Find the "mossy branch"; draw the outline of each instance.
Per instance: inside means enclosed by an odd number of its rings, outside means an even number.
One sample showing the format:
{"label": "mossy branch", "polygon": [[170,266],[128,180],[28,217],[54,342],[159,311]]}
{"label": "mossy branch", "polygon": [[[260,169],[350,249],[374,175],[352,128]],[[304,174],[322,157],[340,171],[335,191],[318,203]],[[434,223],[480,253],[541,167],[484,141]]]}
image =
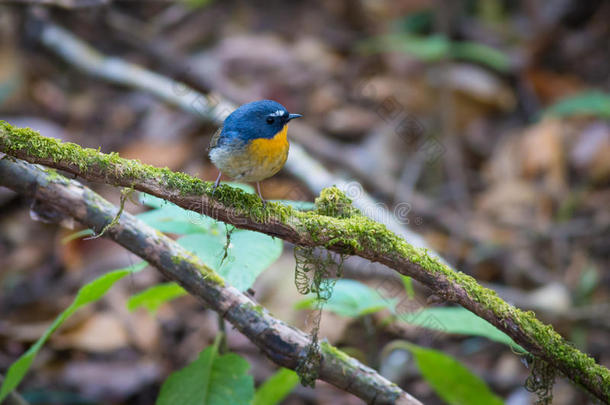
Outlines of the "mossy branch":
{"label": "mossy branch", "polygon": [[[83,185],[25,162],[11,158],[0,159],[0,185],[6,186],[18,192],[46,202],[49,207],[73,218],[98,233],[105,229],[103,236],[116,242],[148,262],[169,279],[177,282],[192,295],[203,301],[206,305],[228,321],[278,365],[295,369],[306,354],[309,338],[307,334],[276,319],[249,297],[232,287],[225,284],[223,279],[193,255],[170,238],[158,232],[127,212],[117,215],[120,209]],[[421,405],[419,401],[374,371],[330,345],[326,344],[321,348],[319,378],[361,398],[366,402],[378,404]]]}
{"label": "mossy branch", "polygon": [[42,136],[35,131],[16,128],[0,121],[0,151],[25,160],[63,170],[92,181],[99,181],[117,186],[130,187],[170,201],[182,207],[240,227],[272,235],[301,246],[319,246],[343,254],[355,255],[384,264],[400,273],[414,278],[427,286],[446,301],[459,304],[496,326],[532,354],[544,360],[603,401],[610,402],[610,371],[568,343],[551,327],[540,322],[532,312],[524,312],[510,305],[497,296],[495,292],[480,285],[472,277],[450,268],[425,250],[414,247],[382,225],[345,206],[350,202],[335,188],[325,189],[317,201],[320,211],[301,212],[280,204],[268,203],[265,207],[258,197],[225,185],[218,188],[212,198],[212,184],[184,174],[143,164],[138,161],[120,158],[116,153],[107,154]]}

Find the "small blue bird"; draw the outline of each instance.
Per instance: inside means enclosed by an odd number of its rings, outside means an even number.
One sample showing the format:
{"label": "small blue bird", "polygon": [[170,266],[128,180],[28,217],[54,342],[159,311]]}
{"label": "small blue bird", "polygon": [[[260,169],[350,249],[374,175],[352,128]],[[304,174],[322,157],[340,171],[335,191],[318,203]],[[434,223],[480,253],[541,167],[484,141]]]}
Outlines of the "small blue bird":
{"label": "small blue bird", "polygon": [[289,121],[302,115],[289,113],[283,105],[271,100],[261,100],[242,105],[234,111],[226,118],[222,127],[212,137],[209,148],[209,158],[220,171],[215,183],[214,188],[218,186],[222,172],[237,181],[256,182],[258,193],[262,200],[259,182],[276,174],[284,165],[288,156],[289,144],[287,137],[287,125]]}

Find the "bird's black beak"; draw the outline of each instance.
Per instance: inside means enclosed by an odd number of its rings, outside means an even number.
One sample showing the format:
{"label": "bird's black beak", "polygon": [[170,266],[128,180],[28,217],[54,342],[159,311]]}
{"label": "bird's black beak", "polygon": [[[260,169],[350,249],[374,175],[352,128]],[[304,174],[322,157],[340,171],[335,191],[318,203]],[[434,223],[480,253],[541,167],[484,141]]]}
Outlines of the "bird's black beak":
{"label": "bird's black beak", "polygon": [[293,119],[302,117],[302,115],[300,114],[289,114],[287,121],[287,122]]}

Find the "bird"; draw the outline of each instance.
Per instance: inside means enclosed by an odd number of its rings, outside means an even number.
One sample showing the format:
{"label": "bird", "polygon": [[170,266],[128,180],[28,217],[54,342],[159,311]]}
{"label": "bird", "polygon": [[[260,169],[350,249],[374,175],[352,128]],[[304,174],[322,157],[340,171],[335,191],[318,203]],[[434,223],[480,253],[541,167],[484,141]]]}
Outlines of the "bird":
{"label": "bird", "polygon": [[276,174],[284,165],[288,157],[289,143],[287,136],[288,123],[293,119],[302,117],[302,114],[290,114],[282,104],[272,100],[259,100],[242,105],[232,112],[225,120],[223,124],[212,137],[208,148],[210,161],[219,169],[219,174],[214,184],[214,192],[218,186],[223,172],[235,181],[256,182],[259,197],[265,203],[260,190],[260,182]]}

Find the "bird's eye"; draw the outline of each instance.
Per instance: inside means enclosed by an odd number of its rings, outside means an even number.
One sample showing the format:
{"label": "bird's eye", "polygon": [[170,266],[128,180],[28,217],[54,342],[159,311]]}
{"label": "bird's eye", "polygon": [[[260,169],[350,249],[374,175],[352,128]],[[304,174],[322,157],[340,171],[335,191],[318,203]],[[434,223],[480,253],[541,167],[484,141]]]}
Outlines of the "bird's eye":
{"label": "bird's eye", "polygon": [[274,119],[273,117],[267,117],[266,122],[269,124],[273,124],[275,120]]}

